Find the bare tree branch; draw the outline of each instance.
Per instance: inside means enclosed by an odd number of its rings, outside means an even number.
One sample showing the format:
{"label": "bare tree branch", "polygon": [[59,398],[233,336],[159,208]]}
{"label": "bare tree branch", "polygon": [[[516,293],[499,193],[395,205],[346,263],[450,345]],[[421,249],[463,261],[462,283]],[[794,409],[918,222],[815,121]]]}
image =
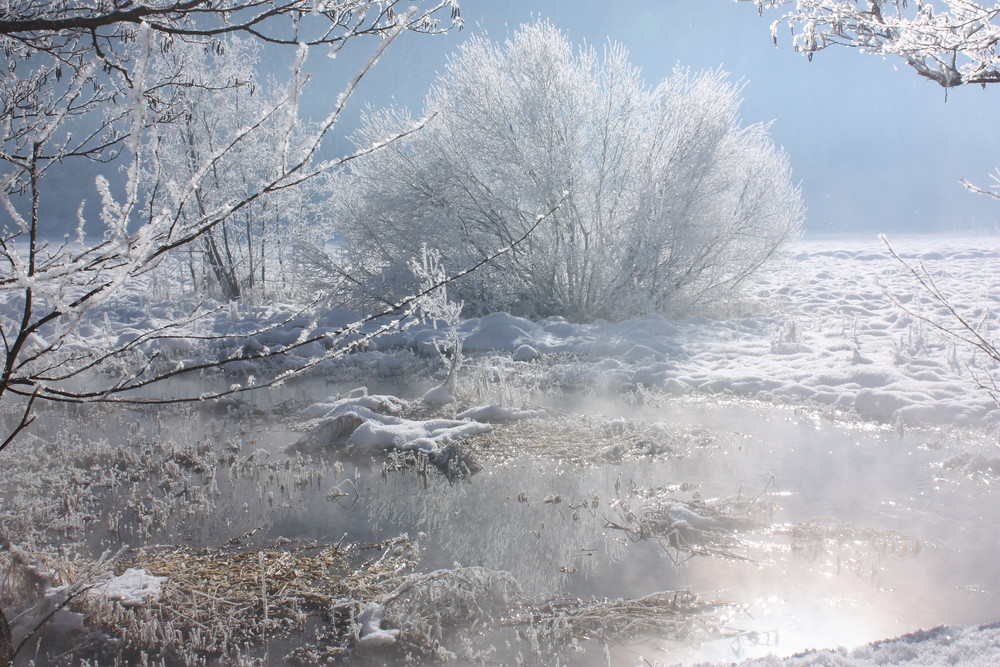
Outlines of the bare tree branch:
{"label": "bare tree branch", "polygon": [[[950,323],[937,318],[928,316],[905,304],[893,294],[887,294],[894,305],[909,316],[928,325],[969,348],[980,351],[995,364],[1000,364],[1000,349],[994,341],[987,337],[985,324],[988,312],[979,324],[975,324],[963,313],[956,308],[949,296],[939,287],[932,274],[922,263],[913,264],[901,257],[891,245],[884,233],[880,238],[892,257],[901,264],[920,286],[922,293],[928,296],[947,313]],[[984,376],[968,365],[968,370],[979,387],[988,391],[996,400],[1000,395],[1000,390],[991,376]]]}

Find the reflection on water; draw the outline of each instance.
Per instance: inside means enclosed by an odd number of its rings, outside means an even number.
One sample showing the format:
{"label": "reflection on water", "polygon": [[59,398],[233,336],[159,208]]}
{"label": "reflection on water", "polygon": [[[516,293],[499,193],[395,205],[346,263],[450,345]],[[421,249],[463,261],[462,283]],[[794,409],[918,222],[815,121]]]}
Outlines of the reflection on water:
{"label": "reflection on water", "polygon": [[[349,513],[316,502],[304,513],[303,528],[315,534],[331,534],[357,516],[380,535],[415,530],[426,534],[426,557],[433,568],[458,563],[510,570],[528,592],[562,591],[577,595],[637,597],[661,590],[685,589],[747,605],[745,614],[734,618],[733,636],[714,644],[659,656],[664,660],[732,659],[734,647],[744,658],[775,652],[787,654],[811,647],[849,646],[940,624],[987,622],[996,618],[995,596],[1000,590],[1000,505],[995,488],[957,476],[946,479],[935,477],[942,454],[920,446],[929,436],[848,428],[781,410],[712,404],[643,410],[637,417],[699,425],[713,431],[717,446],[696,448],[677,458],[631,460],[617,465],[583,467],[530,459],[510,461],[461,484],[397,473],[384,480],[378,468],[361,467],[362,499]],[[633,542],[608,526],[614,500],[626,496],[626,486],[645,488],[688,484],[704,499],[763,489],[772,478],[776,511],[768,524],[742,534],[745,560],[694,556],[677,567],[656,540]],[[803,526],[825,534],[825,540],[803,534]]]}
{"label": "reflection on water", "polygon": [[[352,506],[328,502],[318,493],[294,519],[275,522],[274,529],[325,538],[347,532],[353,539],[374,540],[405,532],[420,535],[427,567],[478,566],[510,571],[528,594],[557,592],[581,596],[636,597],[664,590],[687,589],[706,596],[746,605],[726,638],[700,647],[678,647],[665,641],[619,650],[622,661],[642,656],[666,662],[788,654],[811,647],[849,646],[940,624],[973,623],[996,620],[995,596],[1000,590],[1000,567],[994,558],[1000,547],[1000,505],[994,488],[960,476],[938,478],[941,449],[953,446],[943,434],[936,448],[922,447],[929,435],[853,428],[781,410],[734,404],[692,403],[655,408],[621,407],[615,415],[700,426],[715,434],[712,446],[698,446],[673,457],[639,458],[602,466],[562,463],[531,455],[490,466],[469,481],[459,483],[405,472],[383,473],[380,462],[355,462],[343,474],[356,477],[361,498]],[[637,540],[613,528],[621,502],[632,490],[673,486],[675,500],[726,498],[767,489],[776,511],[734,532],[740,546],[732,559],[704,550],[676,566],[663,540]]]}
{"label": "reflection on water", "polygon": [[[966,449],[958,434],[898,433],[839,424],[787,410],[735,403],[685,401],[660,405],[575,406],[585,413],[686,427],[661,454],[587,463],[545,455],[544,446],[528,447],[522,456],[486,458],[484,471],[461,483],[413,470],[386,470],[381,459],[288,459],[280,452],[295,439],[295,411],[276,408],[291,400],[298,406],[337,391],[326,385],[291,387],[286,395],[274,394],[250,416],[246,409],[107,412],[100,428],[91,418],[78,443],[104,441],[109,453],[126,442],[138,458],[122,458],[121,467],[144,466],[152,480],[175,466],[153,494],[160,504],[198,497],[202,511],[175,515],[141,529],[141,513],[157,505],[136,501],[134,513],[109,524],[98,542],[184,541],[212,546],[259,526],[272,536],[369,543],[407,534],[422,549],[421,568],[480,567],[511,572],[526,596],[641,597],[660,591],[683,590],[740,606],[720,639],[692,647],[655,637],[640,645],[608,649],[613,664],[669,663],[791,653],[812,647],[850,646],[935,625],[997,621],[1000,586],[1000,504],[995,486],[940,466]],[[142,459],[143,443],[166,437],[178,438],[178,446],[159,458]],[[596,647],[573,664],[606,664],[604,647]]]}

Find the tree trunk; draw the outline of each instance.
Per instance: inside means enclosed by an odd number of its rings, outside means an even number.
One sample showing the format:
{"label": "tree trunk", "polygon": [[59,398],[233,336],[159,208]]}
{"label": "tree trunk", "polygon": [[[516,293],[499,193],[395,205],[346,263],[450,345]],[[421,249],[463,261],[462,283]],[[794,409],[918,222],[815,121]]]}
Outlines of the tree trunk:
{"label": "tree trunk", "polygon": [[0,608],[0,667],[8,667],[12,665],[13,657],[13,647],[10,629],[2,608]]}

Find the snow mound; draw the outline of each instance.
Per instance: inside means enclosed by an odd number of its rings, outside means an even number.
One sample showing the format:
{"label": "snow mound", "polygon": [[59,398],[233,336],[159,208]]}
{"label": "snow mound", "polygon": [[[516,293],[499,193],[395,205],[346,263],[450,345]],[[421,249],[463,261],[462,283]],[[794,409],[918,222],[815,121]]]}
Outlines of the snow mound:
{"label": "snow mound", "polygon": [[446,387],[442,385],[438,385],[428,391],[422,396],[421,401],[426,405],[436,407],[450,404],[456,401],[455,397],[450,393]]}
{"label": "snow mound", "polygon": [[431,454],[441,453],[448,445],[468,436],[490,431],[492,427],[477,422],[444,419],[412,420],[394,415],[406,403],[392,396],[371,396],[363,395],[314,404],[306,412],[314,415],[316,406],[322,405],[328,408],[325,414],[316,420],[311,430],[290,447],[293,452],[322,451],[337,447],[343,447],[356,453],[370,453],[390,449],[420,451]]}
{"label": "snow mound", "polygon": [[455,416],[461,419],[470,419],[478,422],[497,423],[506,423],[544,416],[544,411],[538,410],[524,410],[498,405],[485,405],[468,409]]}
{"label": "snow mound", "polygon": [[417,450],[429,453],[437,452],[449,443],[459,440],[465,437],[491,431],[491,426],[475,422],[441,419],[417,421],[387,416],[381,419],[370,418],[357,428],[348,441],[355,451],[376,451],[382,449]]}
{"label": "snow mound", "polygon": [[357,643],[358,648],[368,649],[391,645],[396,642],[396,638],[400,631],[398,629],[386,630],[381,628],[385,612],[385,607],[377,603],[369,603],[358,617],[357,621],[360,627]]}
{"label": "snow mound", "polygon": [[535,359],[539,356],[539,352],[533,347],[522,343],[514,352],[512,356],[512,361],[531,361]]}
{"label": "snow mound", "polygon": [[347,404],[363,407],[369,410],[382,413],[397,414],[409,406],[406,401],[397,397],[389,395],[367,395],[367,388],[362,387],[325,401],[317,402],[303,409],[303,415],[314,419],[324,417],[335,411],[341,406]]}
{"label": "snow mound", "polygon": [[95,585],[88,591],[88,595],[94,598],[116,601],[127,607],[134,607],[146,605],[147,601],[156,600],[160,597],[162,584],[167,578],[148,574],[145,570],[130,568],[120,575]]}
{"label": "snow mound", "polygon": [[470,351],[509,350],[516,349],[522,340],[532,338],[539,328],[537,324],[529,320],[501,312],[485,316],[478,320],[470,320],[468,324],[471,330],[465,337],[463,343],[463,349]]}

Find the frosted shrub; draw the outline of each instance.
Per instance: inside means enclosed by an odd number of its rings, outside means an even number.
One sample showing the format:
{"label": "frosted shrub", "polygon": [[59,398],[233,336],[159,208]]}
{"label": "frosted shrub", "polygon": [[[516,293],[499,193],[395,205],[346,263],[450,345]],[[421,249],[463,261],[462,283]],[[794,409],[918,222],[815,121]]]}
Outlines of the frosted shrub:
{"label": "frosted shrub", "polygon": [[[462,365],[462,353],[463,339],[458,329],[463,303],[449,301],[446,286],[442,285],[448,277],[441,261],[441,253],[436,250],[429,250],[425,243],[421,248],[420,256],[411,260],[410,269],[419,282],[419,289],[424,295],[418,300],[419,314],[436,328],[440,325],[445,331],[444,337],[434,338],[433,346],[447,369],[447,377],[442,387],[450,394],[456,393],[457,373]],[[443,286],[434,289],[437,284]]]}
{"label": "frosted shrub", "polygon": [[[413,286],[406,260],[420,254],[421,243],[441,252],[454,271],[470,265],[521,236],[538,218],[562,201],[557,211],[523,244],[451,286],[452,294],[476,311],[505,310],[531,316],[561,315],[573,319],[622,318],[654,311],[669,313],[701,308],[736,288],[800,228],[803,209],[798,188],[792,184],[787,157],[771,143],[765,125],[740,126],[738,88],[719,70],[695,74],[680,68],[656,87],[647,86],[621,46],[609,45],[601,59],[594,48],[575,49],[564,34],[545,22],[524,26],[502,46],[474,37],[453,56],[427,96],[423,115],[434,116],[424,129],[354,162],[336,189],[335,217],[360,293],[396,300]],[[354,140],[362,148],[415,124],[407,110],[390,109],[368,114]]]}
{"label": "frosted shrub", "polygon": [[[255,187],[287,165],[301,160],[309,150],[309,137],[299,121],[297,104],[305,82],[297,64],[284,86],[272,82],[258,83],[258,44],[250,38],[229,37],[211,51],[198,44],[177,44],[154,60],[151,73],[158,79],[169,80],[180,72],[191,72],[192,84],[180,89],[173,99],[178,120],[155,124],[146,135],[149,157],[142,162],[144,191],[151,205],[167,206],[184,224],[253,193]],[[293,277],[284,273],[283,261],[291,223],[309,219],[315,179],[309,179],[290,187],[275,188],[252,198],[243,206],[226,214],[197,240],[182,247],[183,271],[197,290],[227,300],[245,297],[267,297],[289,286]],[[202,181],[192,197],[185,185]],[[242,139],[251,127],[253,134]]]}

